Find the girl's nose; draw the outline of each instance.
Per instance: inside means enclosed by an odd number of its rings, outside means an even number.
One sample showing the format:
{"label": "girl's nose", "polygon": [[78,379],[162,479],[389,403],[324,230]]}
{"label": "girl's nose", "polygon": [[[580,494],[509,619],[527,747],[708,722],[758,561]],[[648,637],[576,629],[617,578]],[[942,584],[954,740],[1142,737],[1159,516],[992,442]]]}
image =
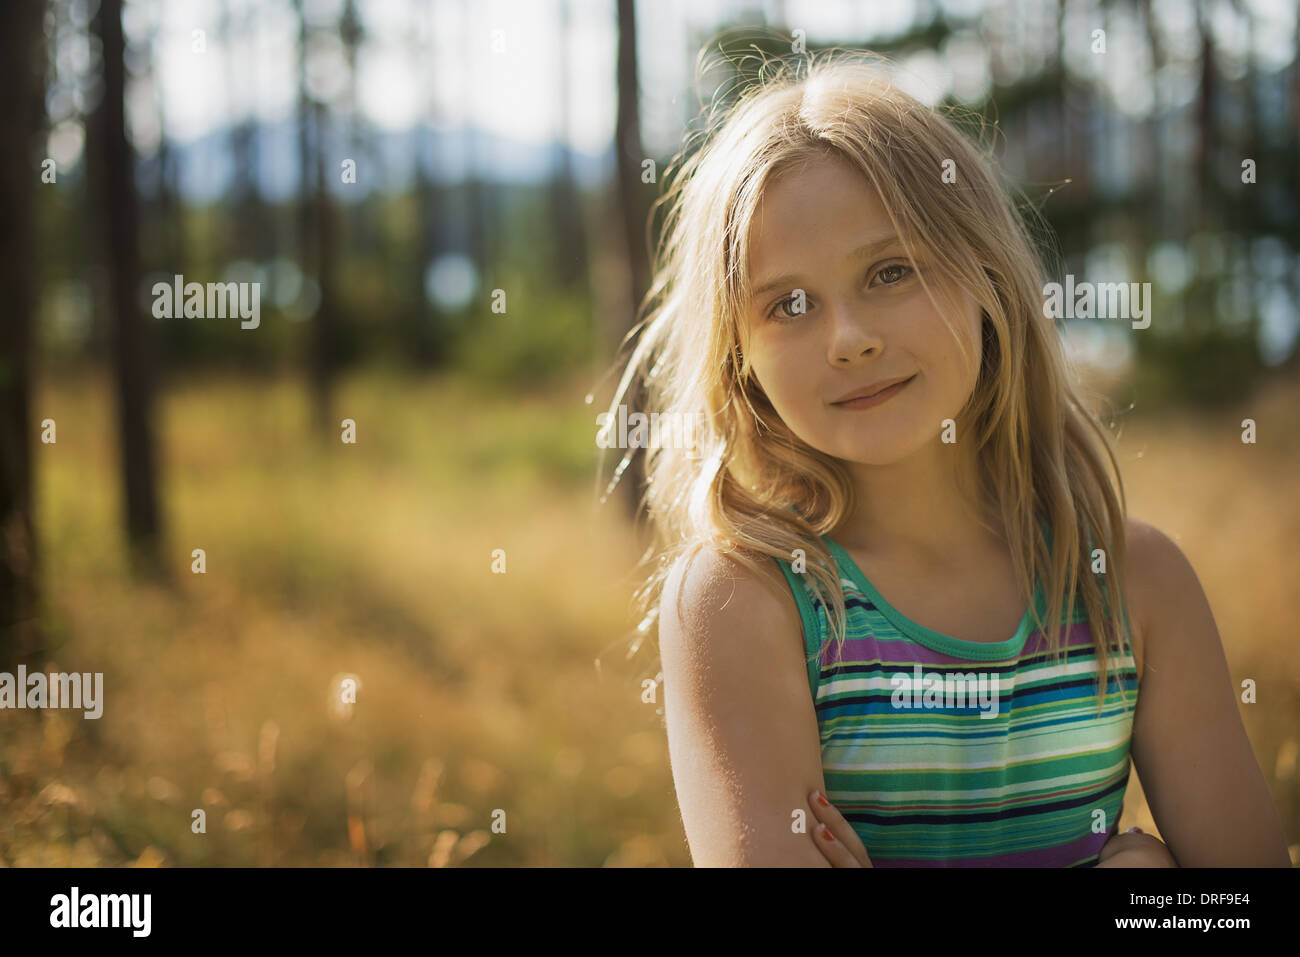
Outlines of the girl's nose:
{"label": "girl's nose", "polygon": [[828,357],[832,363],[841,365],[850,363],[863,356],[878,352],[883,348],[883,341],[875,323],[862,305],[856,304],[836,303],[829,306],[828,327],[830,331],[830,340],[828,346]]}

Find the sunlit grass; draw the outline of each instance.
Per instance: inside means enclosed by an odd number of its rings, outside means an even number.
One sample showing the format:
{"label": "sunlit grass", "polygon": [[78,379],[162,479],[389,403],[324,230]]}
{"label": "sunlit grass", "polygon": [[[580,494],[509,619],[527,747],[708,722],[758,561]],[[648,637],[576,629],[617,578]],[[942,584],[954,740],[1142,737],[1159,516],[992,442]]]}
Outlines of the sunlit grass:
{"label": "sunlit grass", "polygon": [[[653,707],[640,704],[635,666],[618,667],[628,620],[629,566],[636,553],[622,523],[593,504],[594,412],[575,391],[519,398],[482,396],[452,381],[402,381],[369,374],[342,383],[335,411],[357,421],[357,444],[311,441],[305,395],[290,383],[219,380],[172,387],[161,407],[170,585],[134,585],[124,577],[109,387],[103,377],[51,383],[38,402],[59,424],[58,444],[39,450],[40,514],[52,631],[69,637],[53,657],[61,668],[105,672],[105,716],[95,723],[55,713],[6,717],[3,758],[9,801],[34,807],[33,818],[0,829],[0,854],[22,864],[49,861],[68,840],[107,864],[150,854],[173,864],[454,863],[473,849],[469,863],[590,865],[627,859],[626,840],[649,862],[680,862],[666,756]],[[346,722],[331,716],[332,681],[344,673],[361,677],[357,706]],[[61,818],[37,797],[52,781],[76,798]],[[36,747],[41,724],[65,728],[56,755]],[[195,807],[207,812],[207,834],[190,832]],[[505,549],[507,574],[491,574],[492,552]],[[205,550],[206,574],[191,574],[191,551]]]}
{"label": "sunlit grass", "polygon": [[[355,419],[358,443],[312,439],[306,393],[297,382],[220,377],[171,382],[164,391],[159,421],[170,583],[133,583],[124,571],[112,395],[104,375],[62,376],[42,384],[34,413],[58,422],[58,444],[37,447],[39,520],[52,668],[105,672],[104,718],[91,722],[65,712],[5,712],[0,724],[0,859],[14,864],[327,865],[688,865],[659,715],[639,698],[647,657],[625,663],[636,545],[614,507],[595,508],[595,411],[581,401],[589,382],[520,397],[485,393],[453,378],[420,380],[369,371],[341,382],[332,419]],[[1290,609],[1300,574],[1291,558],[1300,518],[1293,491],[1300,445],[1292,431],[1297,392],[1291,388],[1214,417],[1130,417],[1119,445],[1132,511],[1178,540],[1206,586],[1236,684],[1250,676],[1260,683],[1259,703],[1243,707],[1247,728],[1292,840],[1300,833],[1295,765],[1300,689]],[[342,674],[360,677],[357,705],[346,719],[334,707]],[[1135,783],[1121,823],[1154,826]],[[1259,444],[1242,446],[1239,422],[1247,414],[1258,421]],[[206,575],[190,574],[195,548],[205,550]],[[505,550],[507,574],[492,574],[492,553]],[[196,808],[206,811],[206,834],[190,829]]]}

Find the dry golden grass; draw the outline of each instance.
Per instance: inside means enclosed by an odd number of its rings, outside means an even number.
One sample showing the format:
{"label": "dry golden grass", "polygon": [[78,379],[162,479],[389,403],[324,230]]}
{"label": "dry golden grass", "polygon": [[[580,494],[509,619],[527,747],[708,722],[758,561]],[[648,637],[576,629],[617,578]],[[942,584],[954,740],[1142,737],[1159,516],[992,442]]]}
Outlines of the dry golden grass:
{"label": "dry golden grass", "polygon": [[[110,391],[103,376],[49,383],[35,407],[58,422],[58,444],[38,448],[39,512],[54,668],[105,672],[105,715],[96,722],[58,712],[7,712],[0,727],[0,800],[16,813],[0,816],[0,858],[16,864],[144,860],[174,864],[524,864],[683,863],[671,807],[671,781],[655,709],[640,703],[636,668],[619,666],[628,613],[632,543],[618,518],[593,507],[594,413],[577,392],[522,399],[482,397],[453,382],[417,384],[368,375],[343,385],[336,407],[359,424],[357,445],[310,443],[302,393],[291,385],[216,380],[171,390],[161,425],[171,583],[135,585],[127,579],[118,522]],[[350,717],[334,707],[342,675],[356,675],[360,686]],[[206,549],[206,575],[190,573],[193,548]],[[207,811],[207,833],[190,832],[194,808]],[[490,572],[495,548],[506,550],[506,575]]]}
{"label": "dry golden grass", "polygon": [[[217,378],[170,387],[160,422],[170,581],[133,583],[124,569],[110,389],[100,373],[46,382],[33,406],[36,419],[56,418],[59,442],[36,448],[50,670],[104,671],[104,716],[95,722],[67,712],[4,712],[0,727],[0,861],[13,865],[688,865],[657,704],[642,704],[640,679],[653,673],[649,655],[626,661],[636,542],[613,507],[595,507],[595,409],[581,402],[587,383],[525,398],[483,396],[457,380],[411,381],[371,371],[343,382],[334,412],[357,420],[358,444],[309,442],[304,394],[296,384]],[[1290,547],[1300,533],[1293,483],[1300,460],[1293,390],[1268,393],[1217,418],[1130,416],[1120,443],[1132,510],[1179,541],[1200,574],[1220,626],[1234,680],[1257,678],[1260,703],[1242,707],[1248,730],[1293,842],[1300,833],[1295,763],[1300,686],[1289,600],[1300,593]],[[1154,827],[1135,783],[1122,826]],[[1247,413],[1259,420],[1259,445],[1241,446],[1239,421]],[[341,677],[359,682],[355,707],[339,707]],[[194,548],[206,549],[207,574],[190,573]],[[506,550],[507,574],[490,571],[496,548]],[[207,833],[192,833],[191,813],[206,811]]]}
{"label": "dry golden grass", "polygon": [[[1178,544],[1195,569],[1213,611],[1238,698],[1243,680],[1253,679],[1257,686],[1257,702],[1239,705],[1246,730],[1277,805],[1295,864],[1300,861],[1300,788],[1295,771],[1300,725],[1300,658],[1295,630],[1295,602],[1300,596],[1300,567],[1293,559],[1295,543],[1300,540],[1300,502],[1296,494],[1300,463],[1300,433],[1297,429],[1300,389],[1294,383],[1271,383],[1245,403],[1212,412],[1145,415],[1140,406],[1131,412],[1118,442],[1130,513],[1155,525]],[[1158,834],[1135,774],[1131,779],[1122,828],[1135,824]],[[1256,444],[1242,443],[1242,420],[1256,420]]]}

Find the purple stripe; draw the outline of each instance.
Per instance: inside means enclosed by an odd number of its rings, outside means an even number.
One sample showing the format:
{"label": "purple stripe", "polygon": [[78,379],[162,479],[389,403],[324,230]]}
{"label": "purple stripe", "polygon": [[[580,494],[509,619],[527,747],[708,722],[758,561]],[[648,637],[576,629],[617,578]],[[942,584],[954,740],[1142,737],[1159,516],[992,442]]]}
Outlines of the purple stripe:
{"label": "purple stripe", "polygon": [[[914,662],[926,665],[970,664],[975,665],[1011,664],[1023,658],[1047,651],[1047,638],[1036,629],[1028,638],[1022,651],[1017,654],[997,659],[976,659],[957,657],[933,650],[912,639],[904,637],[900,640],[882,641],[873,637],[845,639],[842,659],[836,643],[832,640],[822,656],[822,667],[829,667],[842,661],[853,663],[877,661],[894,662],[905,657],[909,666]],[[1087,623],[1076,623],[1063,630],[1063,646],[1071,648],[1087,646],[1092,642]]]}

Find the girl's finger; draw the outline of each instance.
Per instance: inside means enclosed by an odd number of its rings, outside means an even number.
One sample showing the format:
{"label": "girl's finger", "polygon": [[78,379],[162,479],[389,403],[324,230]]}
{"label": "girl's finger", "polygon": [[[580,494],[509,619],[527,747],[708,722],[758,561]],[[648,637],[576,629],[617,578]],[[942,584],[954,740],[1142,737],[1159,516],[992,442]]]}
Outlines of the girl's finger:
{"label": "girl's finger", "polygon": [[843,867],[852,868],[863,866],[852,853],[841,841],[835,839],[830,830],[825,824],[819,822],[812,828],[812,834],[814,841],[832,867]]}
{"label": "girl's finger", "polygon": [[[867,850],[854,829],[822,793],[815,791],[809,795],[809,804],[815,816],[833,838],[835,843],[845,848],[855,863],[847,866],[872,867]],[[819,844],[831,844],[815,826],[813,832]]]}

